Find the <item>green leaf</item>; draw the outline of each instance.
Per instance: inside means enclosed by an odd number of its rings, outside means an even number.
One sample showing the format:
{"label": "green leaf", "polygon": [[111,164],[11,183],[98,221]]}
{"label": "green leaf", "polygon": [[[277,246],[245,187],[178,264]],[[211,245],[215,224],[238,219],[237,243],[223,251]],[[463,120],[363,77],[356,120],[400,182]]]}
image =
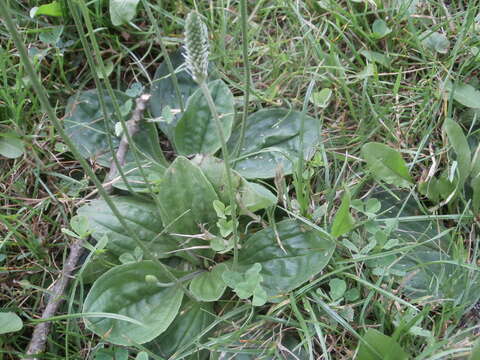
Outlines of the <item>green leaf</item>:
{"label": "green leaf", "polygon": [[4,156],[4,157],[12,159],[20,157],[24,154],[25,150],[23,143],[15,134],[5,133],[7,134],[0,134],[0,155]]}
{"label": "green leaf", "polygon": [[289,292],[319,273],[328,263],[335,248],[335,244],[326,233],[312,229],[293,220],[286,220],[275,224],[278,235],[285,252],[280,247],[274,230],[271,226],[258,232],[246,239],[239,252],[239,265],[240,271],[245,271],[251,267],[258,262],[262,267],[260,274],[263,278],[262,286],[265,290],[269,298]]}
{"label": "green leaf", "polygon": [[[175,129],[175,138],[174,142],[180,155],[205,154],[213,154],[219,150],[221,146],[221,141],[218,135],[217,130],[213,116],[210,112],[207,101],[200,88],[189,97],[186,108]],[[221,80],[217,80],[207,84],[215,104],[223,129],[226,140],[230,137],[235,112],[233,95],[227,85]]]}
{"label": "green leaf", "polygon": [[[358,352],[357,359],[362,360],[408,360],[409,357],[396,341],[374,329],[369,329],[363,338],[363,340],[371,346],[369,347],[362,341]],[[369,348],[373,348],[373,350]]]}
{"label": "green leaf", "polygon": [[338,299],[342,298],[346,291],[347,287],[346,283],[345,281],[341,279],[336,278],[329,281],[330,293],[329,291],[330,296],[333,301],[340,300]]}
{"label": "green leaf", "polygon": [[381,202],[374,198],[369,198],[366,203],[365,206],[365,211],[366,213],[375,214],[381,209]]}
{"label": "green leaf", "polygon": [[23,323],[20,317],[15,314],[16,313],[10,312],[0,312],[0,334],[2,334],[14,332],[21,330],[23,327]]}
{"label": "green leaf", "polygon": [[[202,303],[189,300],[184,302],[180,310],[178,315],[166,331],[156,339],[147,345],[147,348],[151,349],[155,354],[160,355],[165,358],[175,358],[174,354],[182,349],[186,350],[193,345],[201,341],[206,337],[199,335],[215,320],[213,303]],[[199,352],[194,358],[198,360],[208,358],[208,353]]]}
{"label": "green leaf", "polygon": [[38,7],[35,7],[30,10],[30,17],[35,17],[41,15],[53,16],[58,17],[63,16],[62,8],[60,3],[57,1],[53,1],[53,2],[42,5]]}
{"label": "green leaf", "polygon": [[79,238],[85,238],[89,236],[91,232],[89,224],[89,221],[87,217],[79,215],[74,215],[70,220],[70,225],[73,230],[81,237]]}
{"label": "green leaf", "polygon": [[[234,169],[247,179],[260,178],[274,178],[277,168],[281,166],[285,175],[291,174],[294,168],[292,162],[298,161],[301,152],[300,141],[300,134],[302,117],[304,122],[303,151],[303,157],[307,160],[313,156],[316,147],[320,140],[319,125],[317,120],[299,112],[286,109],[263,109],[249,116],[246,122],[244,143],[240,150],[238,159],[235,163]],[[229,148],[232,152],[238,142],[241,131],[234,131],[229,142]]]}
{"label": "green leaf", "polygon": [[[218,219],[212,202],[219,199],[212,186],[200,169],[200,168],[184,157],[181,156],[176,158],[166,171],[157,195],[159,203],[161,204],[160,213],[163,224],[168,227],[168,233],[192,235],[201,233],[203,225],[212,233],[216,234],[215,225]],[[205,241],[192,239],[188,244],[188,247],[197,245],[204,246],[206,245]],[[178,242],[184,242],[185,238],[178,238]],[[205,255],[210,252],[201,251]]]}
{"label": "green leaf", "polygon": [[257,286],[254,291],[253,295],[252,304],[254,306],[262,306],[268,301],[268,297],[266,292],[264,288],[261,286]]}
{"label": "green leaf", "polygon": [[400,154],[395,150],[383,144],[374,142],[371,142],[364,145],[361,150],[362,156],[366,161],[369,169],[378,180],[401,187],[408,187],[412,182],[407,166]]}
{"label": "green leaf", "polygon": [[443,128],[456,154],[458,165],[458,169],[459,181],[458,186],[463,188],[463,185],[470,172],[471,166],[471,152],[466,138],[461,127],[454,121],[450,119],[446,119],[444,123]]}
{"label": "green leaf", "polygon": [[393,31],[390,29],[385,21],[381,19],[376,19],[373,24],[372,27],[372,31],[376,39],[381,39]]}
{"label": "green leaf", "polygon": [[424,38],[422,42],[423,46],[431,50],[442,54],[446,54],[450,47],[450,43],[445,35],[438,32],[433,32],[427,31],[421,36]]}
{"label": "green leaf", "polygon": [[332,227],[331,233],[334,238],[337,238],[347,233],[352,230],[355,224],[355,220],[353,218],[350,213],[350,193],[347,191],[344,195],[340,206],[335,216]]}
{"label": "green leaf", "polygon": [[267,301],[267,295],[265,290],[262,286],[263,278],[260,274],[262,267],[260,263],[255,263],[244,272],[240,272],[228,270],[225,270],[222,275],[223,282],[233,289],[240,299],[246,299],[253,296],[252,303],[255,306],[263,306]]}
{"label": "green leaf", "polygon": [[432,177],[428,182],[424,183],[420,183],[418,186],[419,191],[424,195],[426,195],[432,202],[437,203],[446,200],[451,197],[452,193],[456,192],[456,185],[448,179],[448,178],[444,173],[438,177]]}
{"label": "green leaf", "polygon": [[360,297],[360,290],[359,292],[358,288],[353,288],[348,290],[347,290],[344,295],[346,301],[351,302],[355,301],[356,300]]}
{"label": "green leaf", "polygon": [[230,238],[227,240],[217,236],[213,237],[210,241],[210,246],[214,251],[219,253],[222,254],[227,252],[231,250],[234,246],[233,238]]}
{"label": "green leaf", "polygon": [[148,360],[149,358],[148,353],[144,351],[139,352],[136,356],[135,359],[136,360]]}
{"label": "green leaf", "polygon": [[[136,233],[139,238],[149,249],[153,256],[160,258],[170,256],[164,253],[169,251],[176,250],[178,246],[176,241],[165,235],[157,236],[164,230],[159,217],[159,213],[153,201],[142,200],[128,196],[110,197],[133,233]],[[85,216],[88,220],[90,229],[93,231],[92,236],[99,241],[102,237],[107,236],[108,242],[106,247],[114,254],[118,256],[124,253],[133,252],[138,245],[128,234],[104,200],[97,199],[78,209],[77,214]]]}
{"label": "green leaf", "polygon": [[332,94],[332,90],[328,88],[324,88],[318,92],[314,92],[311,97],[310,100],[314,105],[320,108],[324,108],[328,107]]}
{"label": "green leaf", "polygon": [[262,276],[260,274],[262,267],[259,263],[255,263],[250,268],[246,270],[242,281],[236,284],[235,285],[234,290],[241,299],[245,299],[253,295],[256,288],[260,285],[263,280]]}
{"label": "green leaf", "polygon": [[[85,312],[102,312],[123,315],[136,320],[143,324],[142,326],[132,323],[109,318],[84,318],[87,328],[112,343],[120,345],[133,345],[137,343],[141,344],[150,341],[165,331],[175,318],[182,302],[183,292],[177,285],[167,286],[144,281],[147,275],[153,275],[157,277],[160,283],[166,284],[171,283],[170,279],[159,266],[151,261],[145,261],[136,263],[117,266],[104,274],[94,283],[85,300],[83,310]],[[170,271],[177,276],[181,275],[173,269]]]}
{"label": "green leaf", "polygon": [[[180,110],[180,102],[176,94],[174,83],[166,62],[165,60],[157,69],[155,73],[152,87],[150,92],[152,96],[149,103],[151,114],[157,118],[164,116],[164,109],[167,107],[171,109]],[[181,50],[168,54],[175,72],[181,97],[185,106],[188,98],[198,89],[198,86],[191,76],[185,69],[184,64],[184,58]],[[159,127],[171,141],[173,141],[175,128],[177,123],[181,116],[181,113],[178,113],[171,122],[158,122]],[[215,71],[209,66],[209,81],[215,79]]]}
{"label": "green leaf", "polygon": [[[78,149],[81,155],[86,158],[91,158],[103,166],[109,167],[113,159],[110,150],[108,143],[108,134],[110,134],[114,149],[117,150],[120,140],[115,134],[115,124],[121,120],[115,117],[112,100],[109,96],[105,95],[104,100],[108,116],[108,122],[105,121],[99,101],[99,95],[97,90],[89,90],[87,91],[79,92],[72,96],[68,101],[64,123],[64,127],[67,134]],[[151,130],[147,123],[142,123],[140,130],[133,138],[135,143],[141,152],[155,159],[160,159],[156,156],[159,145],[151,142],[149,134]],[[131,100],[126,94],[116,91],[115,96],[119,105],[124,104]],[[126,162],[132,162],[134,159],[132,152],[128,151],[126,158]],[[127,113],[123,119],[128,120]]]}
{"label": "green leaf", "polygon": [[480,109],[480,91],[475,89],[474,87],[468,84],[457,84],[453,85],[450,81],[446,81],[444,86],[444,90],[449,94],[449,93],[453,92],[453,99],[466,107],[476,109]]}
{"label": "green leaf", "polygon": [[106,76],[104,76],[100,66],[99,64],[96,68],[96,73],[99,79],[106,79],[110,76],[114,69],[114,65],[113,61],[109,60],[107,61],[105,61],[103,67],[104,67],[105,75]]}
{"label": "green leaf", "polygon": [[218,217],[222,219],[226,219],[225,210],[226,209],[224,204],[220,201],[219,200],[215,200],[213,203],[213,206],[216,212]]}
{"label": "green leaf", "polygon": [[227,221],[226,219],[219,219],[217,222],[217,227],[219,230],[221,236],[225,238],[229,236],[233,231],[234,230],[233,221],[231,220]]}
{"label": "green leaf", "polygon": [[199,275],[192,280],[190,284],[190,290],[195,297],[200,301],[210,302],[218,300],[223,294],[225,290],[226,286],[222,278],[223,272],[227,270],[227,266],[222,263],[213,267],[211,271],[204,272]]}
{"label": "green leaf", "polygon": [[277,205],[277,197],[272,193],[265,187],[259,184],[245,181],[242,185],[239,190],[240,194],[240,199],[241,207],[247,209],[252,212],[255,212],[259,210],[268,208]]}
{"label": "green leaf", "polygon": [[109,6],[110,12],[110,16],[113,26],[119,26],[129,22],[134,18],[136,14],[136,10],[139,0],[110,0]]}
{"label": "green leaf", "polygon": [[[242,213],[244,213],[243,209],[253,212],[273,206],[277,203],[277,197],[262,185],[247,181],[235,171],[232,171],[232,183],[234,189],[236,189],[236,198]],[[229,204],[230,200],[226,185],[227,179],[223,160],[211,156],[197,155],[192,161],[199,166],[215,190],[220,199],[223,204]]]}
{"label": "green leaf", "polygon": [[235,288],[237,284],[243,281],[244,281],[244,277],[242,273],[228,270],[229,271],[224,271],[222,274],[222,278],[226,285],[233,289]]}

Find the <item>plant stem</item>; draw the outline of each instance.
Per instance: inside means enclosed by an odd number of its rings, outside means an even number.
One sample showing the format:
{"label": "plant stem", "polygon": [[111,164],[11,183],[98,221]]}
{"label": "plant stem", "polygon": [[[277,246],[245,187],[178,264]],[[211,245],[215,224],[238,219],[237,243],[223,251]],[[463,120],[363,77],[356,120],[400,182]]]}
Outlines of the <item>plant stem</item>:
{"label": "plant stem", "polygon": [[247,0],[240,0],[241,25],[242,37],[242,52],[245,74],[245,83],[244,100],[242,116],[240,128],[240,136],[234,152],[234,156],[236,157],[243,146],[245,134],[246,122],[247,117],[248,113],[248,107],[250,91],[251,78],[250,71],[250,67],[248,57],[248,52],[247,11]]}
{"label": "plant stem", "polygon": [[231,171],[230,161],[224,131],[215,105],[209,89],[206,82],[202,81],[199,85],[207,101],[211,113],[214,119],[221,144],[222,154],[224,162],[227,184],[227,189],[229,196],[230,204],[232,212],[234,251],[233,265],[235,269],[238,262],[238,235],[237,224],[238,226],[237,218],[235,194],[235,190],[233,186]]}

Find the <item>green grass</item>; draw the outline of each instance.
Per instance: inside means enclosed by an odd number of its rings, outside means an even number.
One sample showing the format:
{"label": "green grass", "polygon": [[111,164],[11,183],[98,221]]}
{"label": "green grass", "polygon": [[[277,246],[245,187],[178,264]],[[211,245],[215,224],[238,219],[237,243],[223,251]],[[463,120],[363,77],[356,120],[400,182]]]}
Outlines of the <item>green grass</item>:
{"label": "green grass", "polygon": [[[440,91],[445,78],[478,86],[478,56],[471,52],[480,47],[477,15],[480,11],[478,1],[425,1],[413,17],[394,6],[402,1],[384,1],[376,8],[370,2],[262,0],[248,3],[247,38],[251,82],[248,107],[250,113],[262,108],[280,106],[302,111],[318,119],[323,137],[314,161],[306,162],[295,176],[266,184],[277,191],[283,182],[285,198],[284,213],[329,230],[347,187],[355,199],[367,199],[376,191],[393,187],[377,182],[367,169],[359,151],[366,142],[377,141],[399,150],[417,184],[426,179],[434,162],[440,172],[451,169],[456,157],[441,127],[447,117],[461,123],[474,151],[478,143],[478,125],[467,118],[468,110]],[[478,220],[469,209],[472,196],[466,191],[447,204],[438,206],[422,195],[416,185],[407,192],[416,205],[410,223],[417,224],[426,219],[436,235],[449,229],[453,280],[441,278],[448,286],[462,285],[454,297],[436,298],[434,293],[415,299],[402,292],[402,286],[393,273],[379,274],[370,263],[392,256],[395,261],[416,249],[414,240],[405,246],[388,249],[377,247],[359,257],[339,238],[333,258],[321,274],[292,292],[281,303],[255,308],[231,295],[216,303],[216,323],[221,329],[200,342],[192,338],[180,352],[185,356],[196,353],[200,348],[211,352],[211,359],[225,359],[223,352],[238,353],[237,359],[285,358],[290,359],[353,359],[366,331],[371,328],[393,337],[412,359],[467,359],[478,335],[480,315],[472,306],[478,301],[478,284],[474,280],[479,268]],[[12,38],[2,22],[0,29],[0,131],[18,134],[27,151],[15,160],[0,159],[0,311],[14,311],[26,324],[20,332],[0,336],[0,359],[16,359],[25,350],[51,284],[59,276],[70,239],[61,232],[79,205],[96,188],[72,153],[61,146],[65,143],[43,109]],[[9,2],[21,37],[32,55],[30,59],[58,118],[63,118],[67,99],[77,91],[100,87],[124,91],[137,81],[148,88],[163,57],[162,46],[173,52],[182,42],[185,15],[196,6],[205,17],[211,36],[211,60],[236,97],[237,111],[241,115],[246,86],[239,1],[224,0],[208,2],[142,1],[132,25],[112,26],[107,1],[94,0],[81,7],[67,5],[78,12],[62,17],[29,17],[29,10],[42,2]],[[93,354],[106,343],[91,334],[77,317],[54,320],[44,359],[101,359]],[[358,220],[356,228],[344,237],[362,249],[372,236],[371,226],[380,227],[380,216],[396,218],[397,214],[379,214],[370,222],[360,211],[352,210]],[[70,286],[60,314],[78,314],[89,285]],[[445,55],[424,47],[425,31],[437,31],[446,34],[451,43]],[[337,302],[329,298],[330,280],[344,280],[348,290],[357,289],[362,296]],[[315,105],[307,96],[328,86],[332,91],[331,102],[325,110]],[[45,41],[45,36],[55,26],[63,26],[62,43],[71,42],[66,48]],[[371,26],[376,19],[384,19],[392,31],[383,39],[374,38]],[[101,179],[107,171],[92,160],[88,165]],[[113,63],[113,71],[103,80],[100,59],[105,64]],[[379,53],[381,60],[367,59],[365,51]],[[457,268],[467,268],[468,276],[458,277]],[[162,359],[154,350],[148,350],[153,359]],[[134,355],[142,346],[131,347],[130,357]],[[402,206],[404,196],[395,205]],[[262,220],[271,221],[265,213]]]}

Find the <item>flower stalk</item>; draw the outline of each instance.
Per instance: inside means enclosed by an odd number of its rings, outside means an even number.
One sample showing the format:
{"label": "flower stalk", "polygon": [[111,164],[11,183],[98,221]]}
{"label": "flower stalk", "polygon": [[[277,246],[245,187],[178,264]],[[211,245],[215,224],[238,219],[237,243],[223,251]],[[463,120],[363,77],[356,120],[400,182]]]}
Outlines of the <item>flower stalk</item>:
{"label": "flower stalk", "polygon": [[193,79],[199,86],[206,100],[216,126],[217,134],[220,140],[225,169],[227,188],[230,204],[232,210],[234,254],[233,261],[234,268],[238,262],[238,250],[237,211],[230,164],[229,153],[227,147],[225,133],[212,96],[207,84],[208,72],[208,56],[209,52],[208,31],[206,26],[198,13],[194,11],[187,16],[185,28],[185,61],[187,68]]}

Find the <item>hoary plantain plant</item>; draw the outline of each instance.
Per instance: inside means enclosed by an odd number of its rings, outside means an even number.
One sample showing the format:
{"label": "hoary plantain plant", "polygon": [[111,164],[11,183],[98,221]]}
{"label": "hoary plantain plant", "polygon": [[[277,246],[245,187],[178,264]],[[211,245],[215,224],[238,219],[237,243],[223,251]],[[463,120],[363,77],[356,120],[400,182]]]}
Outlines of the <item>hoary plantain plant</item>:
{"label": "hoary plantain plant", "polygon": [[[160,147],[151,132],[151,122],[143,121],[138,132],[133,136],[122,171],[124,175],[111,180],[117,193],[111,197],[129,231],[123,225],[104,200],[97,199],[81,207],[72,222],[73,234],[82,238],[89,234],[98,241],[82,273],[83,282],[94,282],[84,302],[84,313],[107,313],[125,316],[120,320],[116,316],[84,318],[88,328],[111,343],[122,345],[165,343],[167,337],[175,339],[175,343],[162,347],[163,355],[170,356],[181,347],[183,338],[177,334],[194,322],[197,334],[210,327],[215,318],[212,303],[232,294],[243,300],[250,299],[253,306],[261,306],[268,302],[279,302],[291,291],[321,272],[328,263],[336,246],[328,232],[307,221],[303,222],[274,212],[278,197],[272,193],[269,180],[281,171],[285,176],[295,171],[298,159],[310,159],[320,139],[318,124],[315,119],[293,109],[271,108],[259,110],[237,124],[234,97],[228,86],[216,76],[213,67],[208,65],[208,42],[206,26],[195,11],[187,17],[185,35],[186,41],[185,60],[179,50],[168,57],[176,71],[170,74],[166,62],[159,66],[151,89],[150,110],[158,127],[169,140],[176,152],[176,158],[169,164],[165,162]],[[115,98],[102,96],[96,89],[75,94],[70,100],[65,121],[65,129],[83,156],[106,166],[111,163],[121,135],[118,124],[131,116],[133,99],[126,93],[115,92]],[[130,232],[136,233],[138,239],[131,239]],[[115,109],[115,102],[119,103],[120,115]],[[268,213],[268,225],[262,218]]]}

